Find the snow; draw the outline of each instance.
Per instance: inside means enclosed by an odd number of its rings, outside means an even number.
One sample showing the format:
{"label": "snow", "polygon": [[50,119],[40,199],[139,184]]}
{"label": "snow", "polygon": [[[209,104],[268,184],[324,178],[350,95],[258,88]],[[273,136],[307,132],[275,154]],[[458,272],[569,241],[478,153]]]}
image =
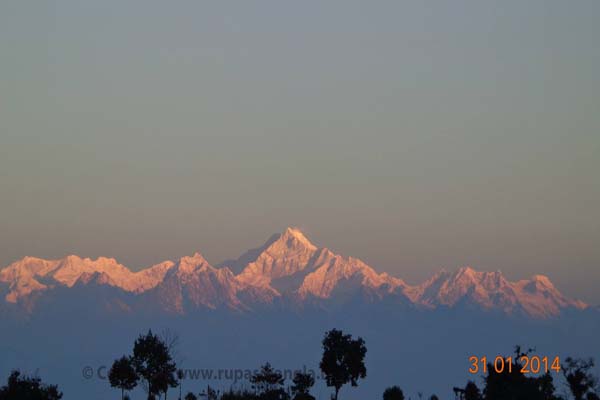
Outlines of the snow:
{"label": "snow", "polygon": [[311,297],[330,300],[342,287],[345,296],[367,290],[381,297],[401,294],[416,306],[427,309],[468,305],[487,310],[499,310],[508,314],[520,312],[535,318],[546,318],[558,315],[565,308],[583,309],[588,306],[582,302],[568,298],[558,291],[546,275],[534,275],[531,279],[512,282],[506,279],[501,272],[482,272],[466,266],[452,272],[440,271],[420,285],[410,286],[401,279],[377,271],[359,259],[336,254],[326,248],[318,248],[297,228],[288,228],[272,241],[236,276],[227,267],[215,268],[199,253],[181,258],[176,262],[166,261],[134,273],[113,258],[101,257],[95,260],[72,255],[59,260],[48,260],[32,257],[26,257],[0,270],[0,290],[4,286],[4,301],[16,304],[36,293],[52,292],[55,287],[71,287],[75,285],[109,285],[134,294],[151,293],[157,302],[173,312],[185,312],[183,304],[189,303],[197,307],[215,308],[223,306],[240,310],[252,309],[252,303],[269,303],[278,297],[292,297],[301,301]]}

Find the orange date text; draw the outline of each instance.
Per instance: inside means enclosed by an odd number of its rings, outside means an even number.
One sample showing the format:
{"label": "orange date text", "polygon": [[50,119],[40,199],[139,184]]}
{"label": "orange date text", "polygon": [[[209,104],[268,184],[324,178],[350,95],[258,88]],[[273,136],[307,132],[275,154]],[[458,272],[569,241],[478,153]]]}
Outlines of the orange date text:
{"label": "orange date text", "polygon": [[474,356],[469,357],[470,368],[468,369],[469,373],[474,374],[482,373],[485,374],[490,370],[498,374],[505,373],[511,373],[516,370],[522,374],[544,374],[550,372],[559,373],[561,368],[560,364],[560,360],[558,356],[552,357],[532,355],[522,355],[516,359],[513,357],[506,357],[498,356],[494,358],[489,358],[485,356],[480,357]]}

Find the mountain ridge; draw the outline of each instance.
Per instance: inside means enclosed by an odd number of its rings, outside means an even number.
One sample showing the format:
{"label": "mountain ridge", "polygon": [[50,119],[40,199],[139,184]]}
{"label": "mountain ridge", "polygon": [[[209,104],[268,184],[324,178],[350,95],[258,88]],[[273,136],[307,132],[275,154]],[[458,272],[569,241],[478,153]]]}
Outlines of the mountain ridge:
{"label": "mountain ridge", "polygon": [[27,312],[35,313],[35,300],[41,296],[51,296],[54,289],[93,284],[109,286],[142,298],[144,302],[168,313],[183,314],[196,309],[226,309],[238,312],[249,312],[265,307],[271,307],[280,300],[298,306],[310,301],[324,307],[351,302],[357,298],[373,303],[389,299],[424,310],[463,307],[514,314],[520,314],[541,319],[553,317],[568,309],[582,310],[588,307],[585,303],[564,296],[552,283],[548,277],[539,274],[527,279],[511,282],[498,271],[492,272],[477,271],[470,267],[462,267],[453,272],[442,270],[418,285],[409,285],[400,278],[379,272],[359,259],[336,254],[327,248],[315,246],[300,229],[289,227],[280,234],[272,235],[264,245],[246,252],[240,258],[213,266],[198,252],[175,261],[165,261],[135,272],[120,264],[113,258],[100,257],[95,260],[70,255],[58,260],[47,260],[28,256],[0,269],[0,293],[5,303],[16,305],[25,304]]}

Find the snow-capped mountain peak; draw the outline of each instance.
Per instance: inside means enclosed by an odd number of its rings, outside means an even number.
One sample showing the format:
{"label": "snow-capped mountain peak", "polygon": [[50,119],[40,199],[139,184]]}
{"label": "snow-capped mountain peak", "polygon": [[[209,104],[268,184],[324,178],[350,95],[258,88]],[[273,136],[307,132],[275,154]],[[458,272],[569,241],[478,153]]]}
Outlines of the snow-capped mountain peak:
{"label": "snow-capped mountain peak", "polygon": [[241,282],[255,286],[269,286],[273,280],[275,280],[293,275],[302,271],[308,267],[314,254],[318,251],[317,247],[311,243],[301,231],[295,228],[288,228],[273,241],[252,261],[246,266],[238,276],[238,278]]}
{"label": "snow-capped mountain peak", "polygon": [[69,288],[76,286],[81,290],[90,285],[111,287],[110,293],[121,291],[134,296],[145,296],[142,303],[153,304],[167,312],[184,313],[190,308],[225,308],[246,311],[272,303],[278,298],[291,300],[295,303],[309,301],[316,302],[375,301],[391,300],[390,304],[410,303],[417,309],[427,309],[463,307],[499,311],[510,314],[519,313],[536,318],[546,318],[558,315],[565,309],[582,309],[587,307],[583,302],[566,298],[545,275],[536,275],[529,279],[511,282],[500,271],[490,272],[477,271],[471,267],[463,267],[451,272],[442,269],[420,285],[410,286],[402,280],[387,273],[380,273],[360,259],[339,255],[324,247],[316,247],[298,228],[288,228],[281,233],[273,236],[261,247],[248,251],[231,263],[239,273],[235,274],[228,266],[214,267],[200,253],[180,258],[177,262],[165,261],[148,268],[133,272],[112,258],[100,257],[94,260],[73,255],[57,260],[26,257],[0,270],[0,294],[8,304],[26,304],[28,312],[39,296],[51,295],[56,287]]}
{"label": "snow-capped mountain peak", "polygon": [[288,227],[283,233],[280,238],[280,242],[284,242],[290,247],[295,247],[302,246],[309,249],[315,250],[318,248],[312,244],[300,229],[292,227]]}
{"label": "snow-capped mountain peak", "polygon": [[85,283],[90,281],[95,274],[100,274],[103,280],[126,291],[139,293],[157,285],[163,278],[165,273],[174,264],[169,262],[159,264],[138,272],[133,272],[119,263],[113,258],[100,257],[94,260],[73,255],[69,255],[59,260],[45,260],[33,257],[26,257],[0,270],[0,281],[9,285],[5,298],[8,302],[15,303],[31,294],[45,291],[60,286],[71,287],[77,283]]}
{"label": "snow-capped mountain peak", "polygon": [[199,252],[195,252],[193,256],[185,256],[180,259],[176,267],[178,272],[184,274],[190,274],[202,269],[213,268]]}

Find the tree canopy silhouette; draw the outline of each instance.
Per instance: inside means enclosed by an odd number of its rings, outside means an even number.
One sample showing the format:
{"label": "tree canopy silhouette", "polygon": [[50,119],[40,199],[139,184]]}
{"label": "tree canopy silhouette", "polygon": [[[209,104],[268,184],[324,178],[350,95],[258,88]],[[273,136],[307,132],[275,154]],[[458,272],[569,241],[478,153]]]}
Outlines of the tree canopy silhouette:
{"label": "tree canopy silhouette", "polygon": [[162,393],[166,396],[169,387],[176,387],[178,382],[175,374],[177,370],[175,362],[173,361],[168,347],[163,340],[150,331],[145,335],[141,335],[135,342],[131,361],[139,377],[144,380],[147,386],[149,399]]}
{"label": "tree canopy silhouette", "polygon": [[393,386],[386,389],[383,394],[383,400],[404,400],[404,396],[403,392],[399,386]]}
{"label": "tree canopy silhouette", "polygon": [[185,396],[184,399],[187,400],[197,400],[197,396],[193,393],[192,392],[188,392]]}
{"label": "tree canopy silhouette", "polygon": [[366,377],[366,368],[364,363],[364,359],[367,351],[363,338],[353,339],[350,334],[345,334],[340,330],[333,329],[326,333],[322,342],[323,348],[323,355],[320,363],[320,367],[326,378],[327,386],[334,387],[335,389],[334,399],[337,400],[340,388],[345,384],[349,383],[353,386],[357,386],[358,379]]}
{"label": "tree canopy silhouette", "polygon": [[115,361],[109,371],[108,379],[112,387],[121,389],[122,400],[125,398],[125,391],[131,391],[137,384],[139,378],[132,363],[130,358],[125,356]]}
{"label": "tree canopy silhouette", "polygon": [[224,392],[220,399],[223,400],[260,400],[259,396],[255,393],[251,391],[245,390],[235,390],[231,389]]}
{"label": "tree canopy silhouette", "polygon": [[313,375],[309,373],[296,372],[293,379],[293,384],[291,387],[292,393],[294,396],[294,400],[314,400],[315,398],[309,392],[311,387],[314,385],[315,381]]}
{"label": "tree canopy silhouette", "polygon": [[471,381],[468,381],[467,385],[465,386],[464,393],[464,400],[481,400],[482,398],[481,392],[475,383]]}
{"label": "tree canopy silhouette", "polygon": [[7,385],[0,388],[0,400],[60,400],[63,395],[58,389],[57,385],[48,385],[43,383],[39,377],[32,377],[22,376],[20,372],[15,370],[11,374],[8,379]]}
{"label": "tree canopy silhouette", "polygon": [[273,367],[267,362],[261,367],[259,371],[251,376],[250,381],[261,399],[270,400],[284,400],[289,397],[287,393],[283,388],[284,378],[281,373],[273,369]]}
{"label": "tree canopy silhouette", "polygon": [[560,399],[555,395],[555,389],[552,376],[548,373],[538,376],[527,376],[522,371],[521,358],[529,354],[532,349],[522,353],[520,346],[515,346],[515,357],[505,359],[506,364],[511,363],[510,367],[506,366],[500,373],[496,371],[492,363],[488,363],[487,368],[488,374],[485,378],[484,400],[501,400],[505,399],[520,400],[556,400]]}
{"label": "tree canopy silhouette", "polygon": [[591,370],[594,366],[594,361],[591,359],[576,359],[568,357],[565,361],[562,367],[563,374],[570,390],[575,400],[594,399],[594,396],[599,397],[595,391],[597,386],[597,379],[592,375]]}

